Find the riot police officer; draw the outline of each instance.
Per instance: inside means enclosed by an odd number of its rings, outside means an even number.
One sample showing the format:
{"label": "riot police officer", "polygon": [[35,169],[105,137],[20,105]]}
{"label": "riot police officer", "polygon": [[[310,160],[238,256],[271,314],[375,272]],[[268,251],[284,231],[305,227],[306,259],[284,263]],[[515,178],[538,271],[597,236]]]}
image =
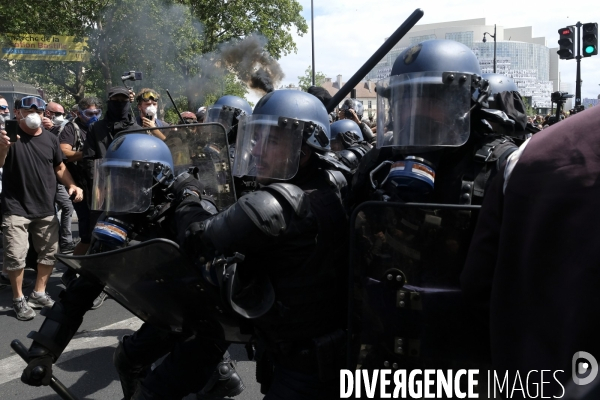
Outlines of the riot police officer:
{"label": "riot police officer", "polygon": [[[349,203],[354,206],[368,199],[383,200],[426,201],[453,204],[480,204],[490,168],[497,169],[498,163],[485,164],[506,156],[518,148],[504,132],[496,133],[488,122],[484,131],[479,120],[490,118],[490,114],[479,114],[477,110],[489,107],[487,101],[490,95],[490,85],[482,76],[477,58],[471,50],[461,43],[449,40],[428,40],[404,50],[395,61],[390,77],[377,83],[378,103],[383,106],[378,108],[377,147],[364,157],[354,178]],[[500,143],[485,147],[490,140],[489,134],[502,137]]]}
{"label": "riot police officer", "polygon": [[356,341],[353,361],[363,368],[438,369],[463,368],[467,365],[481,365],[490,360],[487,344],[470,340],[473,312],[462,301],[459,278],[477,215],[489,178],[507,156],[518,148],[511,137],[493,125],[515,125],[503,111],[480,112],[489,108],[490,84],[483,78],[477,57],[466,45],[450,40],[428,40],[407,48],[396,58],[390,77],[377,82],[378,110],[377,145],[363,157],[354,176],[348,203],[354,211],[351,240],[354,291],[351,299],[355,313],[350,321],[350,331]]}
{"label": "riot police officer", "polygon": [[[232,206],[220,214],[208,216],[200,196],[202,184],[192,180],[181,186],[177,196],[185,198],[176,211],[177,225],[182,246],[197,260],[212,260],[216,254],[242,254],[245,258],[237,267],[232,287],[244,288],[229,295],[229,305],[250,319],[257,339],[257,375],[269,399],[329,399],[338,397],[338,373],[343,364],[345,348],[344,319],[346,282],[343,278],[346,267],[344,261],[346,216],[339,197],[340,174],[327,168],[316,155],[330,150],[330,132],[327,112],[317,98],[304,92],[288,90],[278,90],[263,97],[256,106],[252,115],[245,115],[239,122],[233,173],[237,176],[254,176],[260,184],[259,189],[242,197]],[[153,370],[141,386],[138,398],[150,398],[158,392],[168,392],[171,383],[163,371],[163,363]],[[167,356],[167,363],[190,354],[184,346],[195,347],[192,340]],[[149,377],[163,382],[162,388],[146,385]],[[213,274],[214,281],[218,284],[219,278]]]}
{"label": "riot police officer", "polygon": [[353,121],[349,119],[343,119],[331,123],[331,146],[337,158],[347,167],[353,172],[358,168],[360,160],[372,147],[368,142],[364,140],[363,134],[360,127]]}
{"label": "riot police officer", "polygon": [[[149,239],[174,237],[172,226],[163,211],[172,200],[167,189],[173,182],[174,164],[170,150],[162,140],[144,133],[131,133],[116,137],[107,149],[105,157],[95,161],[95,178],[91,208],[104,211],[93,231],[93,240],[90,253],[95,254],[123,248]],[[51,310],[45,312],[46,319],[38,331],[29,335],[33,340],[29,353],[29,362],[21,378],[25,383],[37,386],[49,384],[53,364],[60,356],[78,329],[86,312],[92,305],[93,301],[102,291],[104,287],[83,275],[69,283]],[[138,381],[144,377],[152,363],[169,352],[180,342],[188,338],[189,334],[178,334],[146,323],[133,335],[122,338],[115,352],[114,363],[120,377],[125,399],[129,399],[134,393]],[[203,362],[195,362],[196,370],[185,364],[177,366],[186,371],[197,371],[193,381],[199,391],[210,378],[217,367],[228,369],[227,376],[211,384],[211,394],[232,395],[239,394],[244,387],[227,355],[212,342],[203,353]],[[202,203],[211,214],[216,213],[216,207],[205,199]],[[45,367],[45,373],[41,377],[31,372],[38,366]],[[228,384],[232,382],[234,387],[228,386],[224,391],[218,383]],[[225,143],[224,133],[221,129],[223,142]]]}

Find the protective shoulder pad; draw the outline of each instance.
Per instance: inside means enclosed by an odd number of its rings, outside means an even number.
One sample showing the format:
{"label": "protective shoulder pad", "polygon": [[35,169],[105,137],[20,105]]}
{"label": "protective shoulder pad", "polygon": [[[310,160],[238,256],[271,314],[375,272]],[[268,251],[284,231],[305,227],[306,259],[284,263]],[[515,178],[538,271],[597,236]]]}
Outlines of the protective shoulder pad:
{"label": "protective shoulder pad", "polygon": [[352,151],[348,149],[345,149],[338,152],[337,151],[337,155],[341,162],[351,170],[355,170],[358,166],[360,161],[356,154]]}
{"label": "protective shoulder pad", "polygon": [[336,153],[329,152],[324,154],[315,153],[321,162],[325,163],[327,168],[334,168],[344,173],[352,173],[352,171],[343,163],[338,160]]}
{"label": "protective shoulder pad", "polygon": [[287,224],[285,220],[282,206],[274,195],[265,190],[259,190],[248,194],[240,198],[237,203],[252,222],[256,226],[265,234],[269,236],[277,236],[286,229]]}
{"label": "protective shoulder pad", "polygon": [[288,203],[294,210],[297,215],[302,218],[306,216],[310,208],[310,202],[304,191],[295,185],[287,183],[274,183],[264,188],[264,190],[277,193],[284,197]]}
{"label": "protective shoulder pad", "polygon": [[344,175],[340,171],[332,170],[325,170],[328,181],[332,187],[334,187],[340,199],[345,197],[346,191],[348,184],[346,179]]}

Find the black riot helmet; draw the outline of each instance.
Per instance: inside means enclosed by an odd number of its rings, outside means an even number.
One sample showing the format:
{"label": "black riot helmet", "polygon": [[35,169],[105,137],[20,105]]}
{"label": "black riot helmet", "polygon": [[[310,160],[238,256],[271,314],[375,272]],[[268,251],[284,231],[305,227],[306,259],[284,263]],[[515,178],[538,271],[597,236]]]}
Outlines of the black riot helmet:
{"label": "black riot helmet", "polygon": [[326,151],[330,149],[330,128],[327,111],[319,99],[305,92],[294,90],[277,90],[266,95],[259,100],[252,115],[246,115],[240,120],[236,145],[233,172],[234,176],[254,176],[265,179],[288,180],[294,177],[298,170],[302,144],[305,143],[317,151]]}
{"label": "black riot helmet", "polygon": [[398,56],[392,68],[391,76],[377,83],[378,108],[377,147],[392,146],[428,148],[439,148],[443,146],[460,146],[467,141],[470,131],[470,110],[472,106],[472,94],[482,83],[480,66],[475,54],[464,44],[450,40],[428,40],[406,49]]}

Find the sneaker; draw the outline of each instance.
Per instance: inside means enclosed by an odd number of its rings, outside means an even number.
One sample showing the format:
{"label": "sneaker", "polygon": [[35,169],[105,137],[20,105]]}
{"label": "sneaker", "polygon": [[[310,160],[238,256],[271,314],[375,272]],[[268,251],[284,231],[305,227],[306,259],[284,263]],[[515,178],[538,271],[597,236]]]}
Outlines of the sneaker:
{"label": "sneaker", "polygon": [[[11,286],[11,283],[9,278],[2,274],[0,274],[0,287],[7,286]],[[23,278],[22,287],[22,288],[26,288],[32,285],[35,282],[31,279]]]}
{"label": "sneaker", "polygon": [[52,307],[54,304],[54,300],[52,300],[49,294],[45,293],[44,295],[36,296],[35,292],[32,292],[27,303],[30,307],[35,308],[39,308],[40,309],[46,307]]}
{"label": "sneaker", "polygon": [[94,310],[100,307],[103,303],[107,296],[107,294],[103,292],[101,292],[101,293],[93,302],[91,309]]}
{"label": "sneaker", "polygon": [[16,314],[17,319],[20,320],[25,321],[33,319],[36,315],[35,311],[29,306],[27,301],[27,297],[24,297],[19,300],[13,300],[13,308]]}
{"label": "sneaker", "polygon": [[77,245],[78,244],[80,243],[81,239],[78,237],[73,240],[73,241],[69,243],[64,246],[60,246],[60,252],[63,254],[68,254],[72,253]]}

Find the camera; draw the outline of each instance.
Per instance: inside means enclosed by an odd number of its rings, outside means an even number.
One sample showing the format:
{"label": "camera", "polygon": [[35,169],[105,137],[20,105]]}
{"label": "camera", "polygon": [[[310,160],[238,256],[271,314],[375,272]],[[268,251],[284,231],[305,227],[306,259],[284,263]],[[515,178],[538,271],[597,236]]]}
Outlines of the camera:
{"label": "camera", "polygon": [[144,79],[143,78],[143,73],[138,71],[127,71],[122,74],[121,81],[133,80],[135,81]]}
{"label": "camera", "polygon": [[568,94],[567,92],[563,92],[558,91],[551,93],[551,98],[552,102],[566,101],[569,98],[571,98],[575,96],[572,94]]}

